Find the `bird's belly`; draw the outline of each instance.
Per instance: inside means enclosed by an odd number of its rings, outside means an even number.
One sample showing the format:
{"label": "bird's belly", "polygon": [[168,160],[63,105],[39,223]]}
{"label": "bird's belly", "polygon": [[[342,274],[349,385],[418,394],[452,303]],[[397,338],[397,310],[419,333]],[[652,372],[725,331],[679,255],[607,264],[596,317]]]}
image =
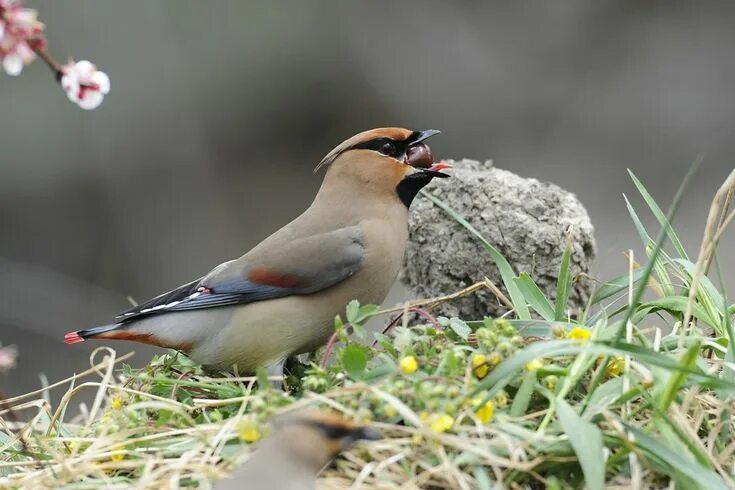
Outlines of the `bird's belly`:
{"label": "bird's belly", "polygon": [[285,357],[311,351],[325,344],[334,331],[334,320],[336,315],[344,315],[346,304],[353,299],[358,299],[362,304],[381,303],[388,290],[359,292],[355,298],[355,288],[346,283],[360,278],[356,276],[340,284],[317,294],[293,296],[249,304],[238,308],[234,314],[230,323],[221,333],[219,343],[222,347],[223,368],[236,364],[240,372],[251,372],[259,366],[265,366],[279,361]]}
{"label": "bird's belly", "polygon": [[222,347],[223,368],[236,364],[240,372],[253,371],[256,367],[272,364],[288,356],[311,351],[325,344],[334,331],[334,321],[336,314],[345,317],[345,306],[354,298],[362,304],[381,304],[395,280],[401,259],[392,261],[396,263],[370,263],[368,259],[365,267],[356,274],[343,282],[319,293],[292,296],[248,304],[237,308],[228,326],[221,331],[219,343]]}

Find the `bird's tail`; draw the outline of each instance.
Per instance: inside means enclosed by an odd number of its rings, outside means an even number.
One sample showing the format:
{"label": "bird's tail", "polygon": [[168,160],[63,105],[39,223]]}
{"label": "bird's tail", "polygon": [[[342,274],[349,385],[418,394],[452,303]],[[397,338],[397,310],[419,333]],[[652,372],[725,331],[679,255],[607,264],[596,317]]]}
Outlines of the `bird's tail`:
{"label": "bird's tail", "polygon": [[118,329],[122,326],[122,323],[116,323],[94,327],[87,329],[70,332],[64,335],[64,344],[73,344],[81,342],[89,338],[94,338],[99,335],[108,332]]}

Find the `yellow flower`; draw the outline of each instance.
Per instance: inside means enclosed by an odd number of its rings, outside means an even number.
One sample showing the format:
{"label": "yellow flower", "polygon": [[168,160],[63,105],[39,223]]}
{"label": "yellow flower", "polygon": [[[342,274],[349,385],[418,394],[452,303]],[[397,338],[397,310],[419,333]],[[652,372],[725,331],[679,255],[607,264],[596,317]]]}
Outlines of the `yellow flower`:
{"label": "yellow flower", "polygon": [[625,362],[623,356],[614,356],[608,363],[606,367],[606,371],[605,371],[608,376],[619,376],[623,371]]}
{"label": "yellow flower", "polygon": [[121,445],[113,448],[111,449],[114,451],[120,451],[120,452],[110,455],[110,460],[114,462],[120,461],[124,459],[125,459],[126,456],[124,452],[125,447]]}
{"label": "yellow flower", "polygon": [[454,423],[454,419],[450,416],[444,413],[436,414],[430,417],[430,421],[429,426],[430,430],[437,433],[442,433],[447,431],[451,429]]}
{"label": "yellow flower", "polygon": [[534,359],[530,361],[525,366],[527,371],[532,372],[537,370],[543,367],[543,362],[538,359]]}
{"label": "yellow flower", "polygon": [[508,399],[507,395],[504,391],[500,391],[495,397],[495,404],[498,406],[503,407],[507,405],[508,403]]}
{"label": "yellow flower", "polygon": [[489,370],[488,364],[486,358],[483,354],[474,354],[472,358],[472,362],[473,372],[478,379],[484,378],[487,374]]}
{"label": "yellow flower", "polygon": [[[493,419],[495,406],[492,401],[488,401],[475,411],[475,414],[480,421],[484,424],[487,424]],[[476,399],[474,403],[478,403],[482,401],[481,399]]]}
{"label": "yellow flower", "polygon": [[384,408],[384,414],[388,417],[395,417],[398,413],[396,409],[396,408],[391,405],[386,405]]}
{"label": "yellow flower", "polygon": [[238,433],[240,439],[248,443],[253,443],[261,438],[261,433],[257,425],[252,419],[246,419],[241,421],[236,425],[236,429]]}
{"label": "yellow flower", "polygon": [[411,355],[409,355],[402,358],[399,363],[401,370],[404,374],[410,374],[416,371],[418,367],[418,363],[415,357]]}
{"label": "yellow flower", "polygon": [[113,410],[118,410],[122,409],[123,405],[122,397],[118,396],[113,396],[110,405]]}
{"label": "yellow flower", "polygon": [[589,339],[592,333],[588,330],[580,327],[575,327],[566,334],[567,339],[577,341],[582,344],[586,343]]}

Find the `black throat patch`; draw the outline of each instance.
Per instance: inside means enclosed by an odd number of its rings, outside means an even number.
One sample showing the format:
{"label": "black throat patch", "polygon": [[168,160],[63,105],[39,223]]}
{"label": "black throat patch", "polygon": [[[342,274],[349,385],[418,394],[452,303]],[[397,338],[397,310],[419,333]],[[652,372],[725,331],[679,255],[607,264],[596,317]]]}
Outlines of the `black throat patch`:
{"label": "black throat patch", "polygon": [[419,191],[429,183],[433,179],[432,175],[419,171],[418,171],[402,179],[397,186],[396,191],[401,202],[408,208]]}

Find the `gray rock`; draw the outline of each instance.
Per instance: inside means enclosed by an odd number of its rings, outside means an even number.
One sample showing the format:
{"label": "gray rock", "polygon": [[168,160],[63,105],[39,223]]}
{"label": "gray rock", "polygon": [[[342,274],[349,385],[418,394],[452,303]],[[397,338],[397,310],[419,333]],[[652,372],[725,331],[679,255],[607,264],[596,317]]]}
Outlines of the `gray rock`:
{"label": "gray rock", "polygon": [[[554,301],[558,273],[569,227],[573,226],[572,237],[571,271],[576,278],[568,305],[573,311],[584,307],[591,291],[590,281],[576,276],[588,272],[595,254],[593,227],[585,209],[576,196],[553,184],[543,183],[531,178],[523,178],[508,171],[494,168],[491,161],[481,162],[466,159],[448,162],[453,166],[451,181],[434,182],[427,190],[457,211],[504,255],[516,272],[528,272],[548,298]],[[479,241],[443,211],[420,194],[412,205],[410,216],[410,237],[400,278],[417,298],[430,298],[455,292],[487,277],[506,293],[498,269]],[[475,294],[442,305],[434,311],[450,316],[458,315],[470,319],[502,315],[508,308],[500,304],[492,293],[484,289]]]}

